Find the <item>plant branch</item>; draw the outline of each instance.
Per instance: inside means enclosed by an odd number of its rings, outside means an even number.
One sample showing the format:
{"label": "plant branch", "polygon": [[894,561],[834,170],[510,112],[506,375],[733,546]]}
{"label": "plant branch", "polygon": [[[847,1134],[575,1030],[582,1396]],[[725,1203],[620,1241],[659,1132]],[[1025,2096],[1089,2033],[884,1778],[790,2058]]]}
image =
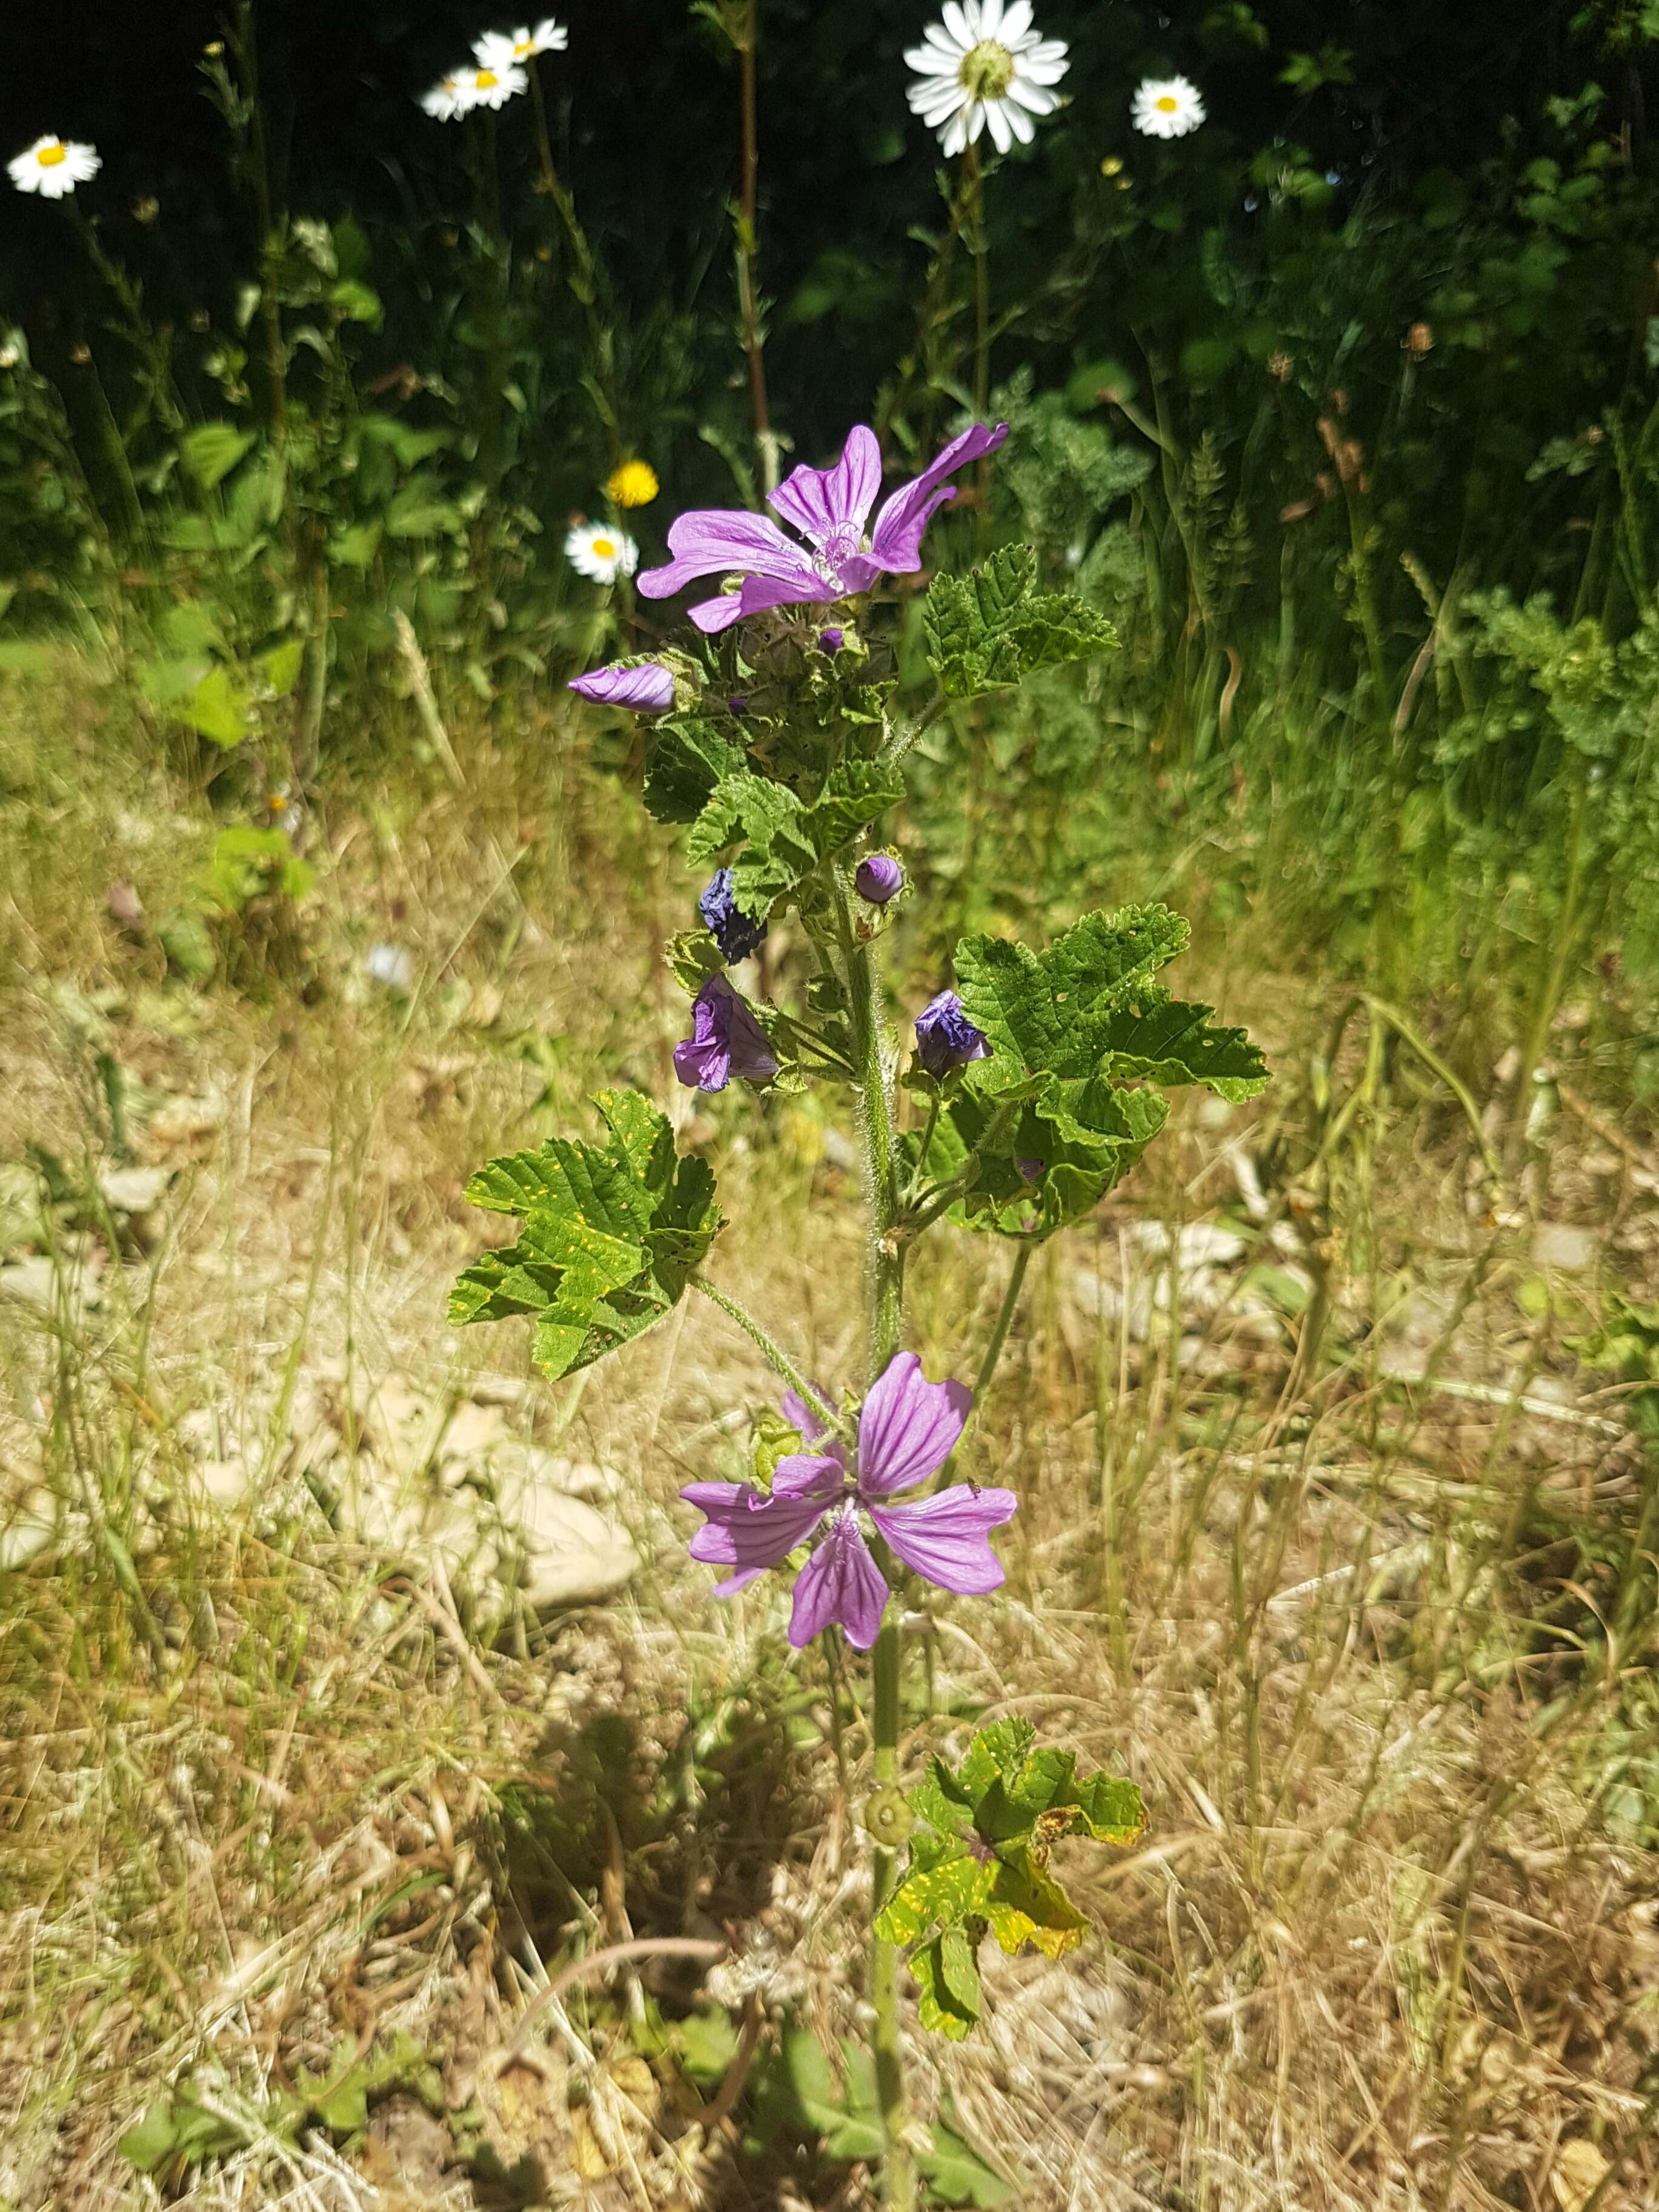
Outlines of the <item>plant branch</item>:
{"label": "plant branch", "polygon": [[747,1334],[772,1367],[829,1429],[843,1437],[846,1433],[845,1425],[765,1329],[741,1304],[703,1278],[698,1273],[690,1278],[690,1285],[718,1306]]}

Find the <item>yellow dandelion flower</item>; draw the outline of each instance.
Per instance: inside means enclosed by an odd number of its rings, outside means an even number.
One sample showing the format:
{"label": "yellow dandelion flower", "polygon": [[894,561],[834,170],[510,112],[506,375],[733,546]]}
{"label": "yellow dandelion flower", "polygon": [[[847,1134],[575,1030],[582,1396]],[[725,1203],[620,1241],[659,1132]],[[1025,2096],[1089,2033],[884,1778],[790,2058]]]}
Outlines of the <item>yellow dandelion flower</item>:
{"label": "yellow dandelion flower", "polygon": [[660,489],[657,477],[648,464],[635,459],[622,463],[607,479],[607,494],[618,507],[625,509],[644,507],[657,499]]}

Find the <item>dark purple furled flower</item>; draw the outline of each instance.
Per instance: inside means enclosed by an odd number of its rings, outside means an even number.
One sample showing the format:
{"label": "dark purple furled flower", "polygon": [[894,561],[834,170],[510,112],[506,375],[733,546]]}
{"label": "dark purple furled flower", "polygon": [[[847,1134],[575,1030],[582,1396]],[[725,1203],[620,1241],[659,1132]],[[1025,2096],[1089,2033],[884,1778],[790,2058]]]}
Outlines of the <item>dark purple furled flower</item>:
{"label": "dark purple furled flower", "polygon": [[731,869],[723,867],[718,870],[698,899],[698,912],[727,962],[737,962],[750,955],[766,938],[768,926],[766,921],[755,921],[737,905],[733,893],[733,881]]}
{"label": "dark purple furled flower", "polygon": [[829,626],[820,633],[817,641],[819,650],[828,656],[832,657],[841,650],[844,641],[844,629],[839,626]]}
{"label": "dark purple furled flower", "polygon": [[948,989],[938,994],[917,1018],[915,1024],[917,1055],[924,1070],[938,1081],[963,1064],[988,1057],[990,1048],[987,1036],[968,1018],[958,995]]}
{"label": "dark purple furled flower", "polygon": [[648,663],[635,666],[606,665],[571,681],[568,688],[592,701],[623,706],[644,713],[664,713],[675,704],[674,680],[671,671],[659,664]]}
{"label": "dark purple furled flower", "polygon": [[888,854],[872,854],[860,863],[854,876],[855,888],[861,897],[873,904],[884,905],[898,894],[904,883],[903,871],[898,861]]}
{"label": "dark purple furled flower", "polygon": [[728,711],[736,718],[741,719],[748,714],[748,699],[746,695],[730,695],[726,701]]}
{"label": "dark purple furled flower", "polygon": [[738,510],[697,510],[679,516],[667,532],[671,562],[640,574],[638,589],[651,599],[669,598],[702,577],[735,574],[742,586],[691,607],[691,620],[706,633],[723,630],[744,617],[781,605],[826,604],[868,589],[881,574],[911,574],[920,568],[922,537],[934,512],[956,495],[945,478],[1000,447],[1008,435],[1007,425],[974,426],[951,442],[924,472],[884,502],[866,539],[865,527],[880,487],[883,466],[876,434],[866,425],[852,429],[839,464],[829,471],[800,465],[768,500],[807,542],[803,546],[769,517]]}
{"label": "dark purple furled flower", "polygon": [[[906,1504],[888,1502],[935,1474],[954,1450],[972,1405],[972,1394],[957,1382],[929,1383],[915,1353],[899,1353],[871,1389],[858,1419],[855,1456],[836,1438],[823,1449],[781,1458],[769,1493],[750,1484],[708,1483],[688,1485],[679,1495],[707,1516],[690,1545],[692,1557],[732,1570],[716,1587],[716,1595],[732,1595],[817,1533],[817,1540],[795,1584],[789,1641],[799,1650],[832,1623],[839,1623],[855,1648],[868,1650],[876,1639],[890,1590],[865,1534],[866,1520],[899,1561],[937,1586],[960,1594],[985,1594],[1002,1584],[1005,1571],[989,1546],[989,1531],[1010,1520],[1018,1505],[1012,1492],[960,1483]],[[784,1409],[808,1443],[822,1442],[823,1427],[792,1392]]]}
{"label": "dark purple furled flower", "polygon": [[676,1045],[673,1056],[676,1073],[683,1085],[712,1093],[724,1090],[732,1075],[754,1083],[766,1083],[777,1074],[779,1065],[758,1023],[742,998],[721,975],[706,981],[694,1003],[693,1036]]}
{"label": "dark purple furled flower", "polygon": [[1026,1182],[1035,1184],[1040,1181],[1045,1171],[1046,1163],[1040,1158],[1030,1157],[1016,1158],[1014,1164],[1018,1173]]}

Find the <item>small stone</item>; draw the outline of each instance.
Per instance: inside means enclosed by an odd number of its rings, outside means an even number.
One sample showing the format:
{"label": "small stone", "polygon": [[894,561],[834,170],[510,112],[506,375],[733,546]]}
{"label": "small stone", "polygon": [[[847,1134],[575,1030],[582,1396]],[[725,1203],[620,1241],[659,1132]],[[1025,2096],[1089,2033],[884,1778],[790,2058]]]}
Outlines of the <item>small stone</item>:
{"label": "small stone", "polygon": [[518,1582],[526,1601],[537,1608],[593,1601],[613,1595],[625,1586],[640,1568],[641,1558],[631,1540],[587,1504],[539,1486],[526,1495],[516,1521],[523,1541]]}
{"label": "small stone", "polygon": [[134,1167],[104,1170],[99,1176],[99,1190],[112,1213],[140,1217],[155,1210],[171,1182],[171,1171],[161,1168]]}
{"label": "small stone", "polygon": [[1533,1237],[1532,1255],[1534,1265],[1570,1273],[1583,1273],[1594,1267],[1599,1243],[1595,1231],[1565,1224],[1540,1224]]}

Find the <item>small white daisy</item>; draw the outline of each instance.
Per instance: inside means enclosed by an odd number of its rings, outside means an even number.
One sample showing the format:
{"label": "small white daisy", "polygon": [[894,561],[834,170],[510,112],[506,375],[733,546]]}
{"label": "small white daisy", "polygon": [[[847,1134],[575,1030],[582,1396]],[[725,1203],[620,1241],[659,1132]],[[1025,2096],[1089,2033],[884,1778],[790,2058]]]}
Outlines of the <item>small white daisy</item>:
{"label": "small white daisy", "polygon": [[475,43],[473,52],[480,64],[488,68],[498,68],[502,64],[520,66],[540,54],[564,50],[568,44],[568,30],[550,16],[532,27],[523,26],[510,33],[495,32],[483,33]]}
{"label": "small white daisy", "polygon": [[440,120],[457,119],[469,112],[478,102],[471,88],[474,72],[469,70],[448,73],[420,98],[419,104],[428,116]]}
{"label": "small white daisy", "polygon": [[609,525],[595,523],[574,526],[566,537],[564,548],[567,557],[580,574],[604,585],[612,584],[618,576],[632,576],[638,561],[638,547],[627,533]]}
{"label": "small white daisy", "polygon": [[92,146],[46,135],[8,164],[8,173],[14,185],[21,191],[56,199],[70,194],[78,185],[91,181],[101,167],[101,159]]}
{"label": "small white daisy", "polygon": [[909,106],[939,134],[946,155],[961,152],[987,128],[998,150],[1006,154],[1015,139],[1028,144],[1034,136],[1034,118],[1052,112],[1059,104],[1054,88],[1069,68],[1066,42],[1043,40],[1034,27],[1027,0],[945,0],[941,22],[927,27],[922,46],[907,52],[904,59],[921,81],[908,87]]}
{"label": "small white daisy", "polygon": [[501,109],[509,100],[526,91],[529,81],[525,70],[507,60],[499,60],[460,72],[460,82],[465,88],[470,106],[482,106],[495,110]]}
{"label": "small white daisy", "polygon": [[1166,80],[1144,80],[1133,97],[1132,117],[1134,127],[1145,135],[1170,140],[1188,134],[1202,125],[1206,117],[1203,100],[1196,87],[1182,76]]}

